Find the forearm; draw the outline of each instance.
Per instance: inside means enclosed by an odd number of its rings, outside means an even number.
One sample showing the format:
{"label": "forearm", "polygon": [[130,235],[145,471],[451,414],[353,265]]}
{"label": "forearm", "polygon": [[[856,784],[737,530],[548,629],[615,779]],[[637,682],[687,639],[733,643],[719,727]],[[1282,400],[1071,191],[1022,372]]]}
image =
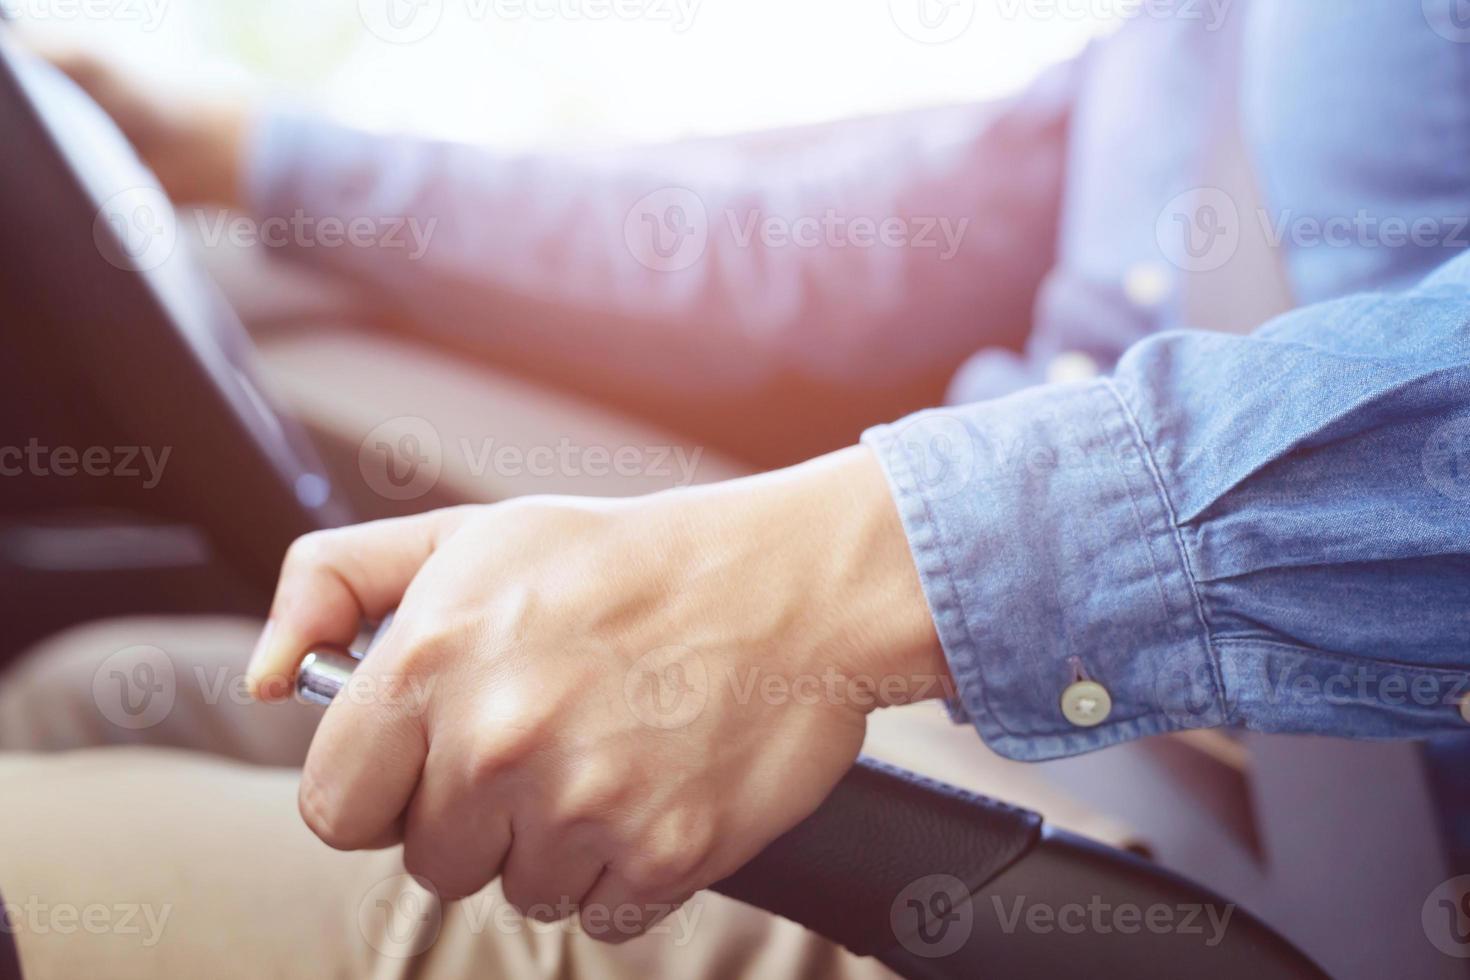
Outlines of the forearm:
{"label": "forearm", "polygon": [[[866,385],[891,385],[953,365],[978,345],[1018,342],[1025,332],[1036,284],[1051,262],[1068,88],[1055,82],[1018,103],[868,123],[858,139],[823,133],[755,154],[733,142],[598,154],[506,154],[482,148],[356,133],[317,121],[270,115],[256,130],[248,154],[247,198],[261,216],[304,215],[414,222],[422,233],[414,247],[296,250],[378,286],[463,343],[577,363],[695,396],[752,387],[781,375]],[[912,343],[912,325],[923,324],[924,344]]]}

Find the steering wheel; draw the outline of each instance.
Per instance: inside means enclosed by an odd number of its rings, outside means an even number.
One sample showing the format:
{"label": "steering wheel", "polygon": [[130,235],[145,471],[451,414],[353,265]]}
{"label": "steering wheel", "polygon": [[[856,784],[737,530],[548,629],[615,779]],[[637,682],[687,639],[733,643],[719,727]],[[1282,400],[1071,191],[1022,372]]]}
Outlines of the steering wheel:
{"label": "steering wheel", "polygon": [[[0,159],[0,267],[6,271],[0,306],[7,318],[9,357],[28,371],[44,371],[56,390],[84,391],[105,417],[141,441],[161,438],[174,450],[169,471],[151,504],[205,528],[224,558],[268,594],[286,546],[299,534],[350,519],[300,426],[274,410],[251,372],[249,339],[236,316],[171,231],[173,208],[109,120],[71,85],[25,53],[0,29],[0,126],[10,145]],[[1321,977],[1323,971],[1269,927],[1231,903],[1143,859],[1048,827],[1038,815],[863,758],[817,811],[714,890],[789,918],[910,978],[1086,976],[1123,979],[1177,971],[1201,978]],[[1098,908],[1111,910],[1116,929],[1088,918]],[[1223,936],[1198,926],[1225,920]],[[1150,912],[1172,910],[1165,928]],[[1116,913],[1128,910],[1132,928]]]}
{"label": "steering wheel", "polygon": [[9,146],[0,159],[0,311],[8,327],[5,380],[10,385],[45,378],[38,394],[132,445],[169,453],[160,482],[126,501],[140,511],[161,513],[206,529],[216,552],[249,582],[270,583],[290,540],[313,529],[344,523],[351,517],[300,424],[273,409],[253,370],[249,338],[238,318],[181,239],[172,204],[110,119],[69,80],[21,47],[0,22],[0,122]]}

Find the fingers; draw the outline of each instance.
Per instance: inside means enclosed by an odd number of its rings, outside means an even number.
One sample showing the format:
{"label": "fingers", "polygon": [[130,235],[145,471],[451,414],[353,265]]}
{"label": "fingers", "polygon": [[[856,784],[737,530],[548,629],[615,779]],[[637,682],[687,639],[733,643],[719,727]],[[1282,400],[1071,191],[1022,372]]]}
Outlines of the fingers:
{"label": "fingers", "polygon": [[426,719],[431,693],[442,677],[412,666],[412,641],[405,637],[411,616],[405,610],[357,668],[351,680],[326,711],[316,731],[303,767],[299,807],[306,824],[328,845],[343,850],[383,847],[400,842],[404,815],[426,764],[430,742]]}
{"label": "fingers", "polygon": [[520,832],[506,860],[503,887],[506,900],[526,917],[542,921],[557,921],[572,915],[604,873],[604,861],[595,841],[586,831],[531,823]]}
{"label": "fingers", "polygon": [[651,889],[642,883],[636,883],[617,870],[608,868],[580,905],[579,918],[582,929],[591,937],[602,942],[618,944],[643,934],[674,911],[692,896],[694,890],[665,887]]}
{"label": "fingers", "polygon": [[[323,716],[304,764],[298,804],[306,825],[329,846],[346,850],[386,846],[398,842],[404,812],[420,778],[429,747],[424,718],[430,677],[402,673],[402,658],[394,655],[394,643],[403,644],[400,619],[356,671],[353,680]],[[257,696],[283,697],[307,647],[319,643],[348,643],[364,618],[379,618],[399,603],[415,575],[462,518],[463,511],[448,510],[308,535],[292,546],[283,567],[269,623],[250,666],[250,684]]]}
{"label": "fingers", "polygon": [[712,879],[705,874],[710,864],[710,847],[714,839],[714,829],[706,822],[694,823],[668,815],[641,831],[635,845],[622,847],[620,856],[608,867],[584,899],[579,910],[580,925],[589,936],[602,942],[619,943],[641,935]]}
{"label": "fingers", "polygon": [[474,894],[499,875],[512,841],[511,821],[507,810],[498,806],[466,778],[462,753],[453,740],[440,739],[434,742],[406,816],[404,835],[404,862],[406,870],[431,882],[443,899],[450,900]]}
{"label": "fingers", "polygon": [[363,619],[378,619],[396,606],[410,582],[443,538],[461,523],[463,513],[457,508],[308,534],[290,547],[281,571],[268,623],[252,658],[246,678],[252,695],[263,700],[281,700],[288,696],[298,664],[313,644],[349,644],[356,636]]}

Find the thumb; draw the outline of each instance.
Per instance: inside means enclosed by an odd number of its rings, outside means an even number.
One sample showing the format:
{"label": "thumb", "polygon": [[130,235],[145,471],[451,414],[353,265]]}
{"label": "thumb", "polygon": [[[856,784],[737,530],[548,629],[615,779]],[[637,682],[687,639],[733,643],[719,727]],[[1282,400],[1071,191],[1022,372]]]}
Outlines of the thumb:
{"label": "thumb", "polygon": [[251,695],[263,700],[282,700],[288,696],[299,663],[312,646],[322,644],[346,645],[356,637],[363,621],[380,618],[397,606],[412,579],[441,543],[462,524],[468,508],[452,508],[308,534],[292,544],[283,563],[269,617],[246,672]]}

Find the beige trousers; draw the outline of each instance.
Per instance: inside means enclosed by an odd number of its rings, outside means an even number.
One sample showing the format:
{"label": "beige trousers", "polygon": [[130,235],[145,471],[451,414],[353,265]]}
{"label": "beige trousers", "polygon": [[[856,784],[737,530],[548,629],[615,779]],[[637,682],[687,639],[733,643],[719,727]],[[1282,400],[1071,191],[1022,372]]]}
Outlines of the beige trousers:
{"label": "beige trousers", "polygon": [[[496,885],[457,903],[442,906],[403,872],[397,850],[340,854],[315,840],[296,815],[296,773],[316,721],[314,709],[297,703],[264,707],[245,700],[240,675],[259,623],[212,618],[126,620],[82,627],[48,641],[0,677],[0,887],[27,979],[202,977],[497,977],[682,978],[883,977],[886,971],[786,922],[716,895],[702,892],[645,936],[618,946],[599,945],[578,931],[575,918],[556,924],[524,922],[505,904]],[[1032,806],[1060,825],[1116,841],[1120,831],[1082,811],[1025,767],[990,754],[972,730],[951,725],[936,704],[876,714],[866,748],[871,754],[992,795]]]}

